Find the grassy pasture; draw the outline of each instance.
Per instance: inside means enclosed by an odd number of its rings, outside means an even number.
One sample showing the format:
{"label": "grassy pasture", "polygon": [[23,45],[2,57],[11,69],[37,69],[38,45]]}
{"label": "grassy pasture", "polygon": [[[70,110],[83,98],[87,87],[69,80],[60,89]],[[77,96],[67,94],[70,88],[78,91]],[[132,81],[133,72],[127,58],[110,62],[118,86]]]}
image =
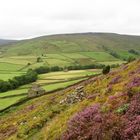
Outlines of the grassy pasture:
{"label": "grassy pasture", "polygon": [[12,97],[1,99],[0,100],[0,110],[5,108],[15,103],[22,98],[26,97],[25,96],[25,95],[21,96],[18,96]]}
{"label": "grassy pasture", "polygon": [[136,58],[140,56],[124,51],[119,51],[119,54],[121,58],[136,57]]}
{"label": "grassy pasture", "polygon": [[19,76],[23,74],[23,72],[2,72],[4,71],[0,72],[0,80],[6,80],[11,79],[16,76]]}
{"label": "grassy pasture", "polygon": [[[51,54],[43,53],[43,57],[42,55],[32,55],[16,56],[4,57],[0,58],[0,70],[6,70],[8,69],[12,71],[15,70],[19,70],[22,68],[26,67],[29,62],[31,65],[24,69],[22,70],[26,70],[29,68],[35,68],[43,65],[50,66],[61,66],[63,67],[71,65],[78,65],[76,64],[84,65],[93,64],[98,62],[103,63],[101,62],[111,61],[115,63],[122,60],[119,60],[115,58],[111,55],[105,52],[77,52],[73,53],[62,53],[54,54],[56,53]],[[38,63],[36,62],[37,58],[37,57],[41,57],[42,61],[43,62]],[[125,56],[128,55],[126,52],[121,52],[123,53],[119,55],[123,55],[124,54]]]}
{"label": "grassy pasture", "polygon": [[97,62],[100,64],[110,65],[117,64],[121,64],[126,63],[126,61],[122,61],[118,60],[119,61],[107,61],[103,62],[105,61],[101,62]]}
{"label": "grassy pasture", "polygon": [[0,71],[18,71],[22,66],[23,65],[19,65],[11,63],[4,62],[0,62]]}
{"label": "grassy pasture", "polygon": [[81,52],[81,54],[88,57],[89,58],[93,59],[97,61],[115,61],[119,60],[117,59],[111,55],[105,52]]}
{"label": "grassy pasture", "polygon": [[22,65],[16,64],[4,62],[0,62],[0,80],[7,80],[12,78],[16,76],[22,75],[24,72],[18,70],[20,69],[24,66]]}

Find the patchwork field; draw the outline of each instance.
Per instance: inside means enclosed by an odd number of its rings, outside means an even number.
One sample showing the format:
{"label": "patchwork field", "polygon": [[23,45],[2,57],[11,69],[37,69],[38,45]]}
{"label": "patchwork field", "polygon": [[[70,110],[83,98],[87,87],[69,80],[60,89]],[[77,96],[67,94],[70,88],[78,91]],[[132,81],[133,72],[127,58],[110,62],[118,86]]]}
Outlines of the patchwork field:
{"label": "patchwork field", "polygon": [[[59,89],[64,88],[68,86],[72,85],[78,82],[88,78],[89,76],[94,75],[100,72],[100,70],[74,70],[76,71],[60,72],[55,72],[44,74],[39,75],[38,79],[36,83],[39,84],[48,92]],[[31,84],[23,86],[15,90],[7,91],[9,92],[0,93],[0,110],[5,108],[21,99],[28,96],[27,95],[28,90],[31,86]],[[14,76],[14,74],[8,75],[4,74],[2,78],[6,80],[7,79],[12,77],[10,76]],[[18,74],[17,72],[16,74]]]}
{"label": "patchwork field", "polygon": [[[14,71],[16,70],[21,71],[25,71],[30,68],[35,68],[40,66],[44,66],[44,65],[49,67],[54,66],[59,66],[64,67],[72,65],[88,65],[97,63],[104,64],[104,62],[111,62],[111,64],[119,64],[124,62],[124,61],[117,59],[111,55],[107,53],[103,52],[80,52],[76,53],[67,53],[49,54],[45,54],[42,56],[27,56],[29,55],[24,56],[20,56],[4,57],[0,58],[0,71],[4,70]],[[37,57],[39,57],[41,58],[41,62],[37,63]],[[31,65],[28,65],[29,64]]]}

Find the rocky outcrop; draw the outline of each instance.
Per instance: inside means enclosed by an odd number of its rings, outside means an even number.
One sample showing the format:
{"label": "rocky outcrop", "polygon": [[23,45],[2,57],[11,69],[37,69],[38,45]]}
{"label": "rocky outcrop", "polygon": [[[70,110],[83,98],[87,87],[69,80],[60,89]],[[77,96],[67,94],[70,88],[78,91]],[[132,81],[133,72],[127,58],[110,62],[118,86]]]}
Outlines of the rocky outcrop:
{"label": "rocky outcrop", "polygon": [[85,87],[82,86],[80,86],[76,88],[74,92],[68,95],[67,96],[66,98],[60,101],[60,104],[66,103],[67,104],[71,104],[82,101],[82,100],[86,98],[86,93],[85,95],[83,88]]}

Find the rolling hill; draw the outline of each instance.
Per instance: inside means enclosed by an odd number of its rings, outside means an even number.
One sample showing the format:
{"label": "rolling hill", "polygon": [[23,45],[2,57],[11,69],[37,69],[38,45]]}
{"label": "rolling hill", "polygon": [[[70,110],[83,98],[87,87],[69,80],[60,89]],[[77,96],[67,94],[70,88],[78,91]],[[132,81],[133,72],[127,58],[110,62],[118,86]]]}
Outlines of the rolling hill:
{"label": "rolling hill", "polygon": [[[0,47],[0,53],[1,51],[0,58],[0,63],[9,63],[19,65],[23,68],[27,69],[26,65],[30,63],[30,67],[29,65],[28,68],[33,68],[38,67],[44,65],[51,67],[52,66],[60,66],[64,67],[72,65],[88,65],[96,63],[101,64],[120,64],[122,63],[131,56],[132,57],[140,57],[140,36],[120,35],[121,34],[107,33],[80,33],[78,34],[65,34],[45,36],[40,37],[26,40],[22,40],[4,47]],[[37,64],[37,57],[41,57],[41,62]]]}
{"label": "rolling hill", "polygon": [[[1,113],[0,118],[0,137],[2,140],[9,139],[15,139],[35,140],[33,139],[42,140],[94,140],[98,139],[105,140],[112,140],[110,139],[119,140],[130,140],[139,139],[140,129],[139,130],[140,122],[140,60],[138,60],[133,62],[116,69],[110,72],[109,74],[96,76],[82,82],[66,89],[54,92],[44,96],[33,99],[18,105],[11,108],[5,112]],[[81,96],[79,97],[76,90],[80,90],[78,92]]]}
{"label": "rolling hill", "polygon": [[122,35],[110,33],[85,33],[81,34],[65,34],[46,36],[40,37],[22,41],[19,41],[19,42],[12,45],[12,47],[7,47],[6,54],[13,55],[39,55],[46,53],[46,54],[51,53],[63,53],[82,52],[87,52],[92,51],[96,52],[105,51],[103,47],[104,46],[111,50],[118,51],[126,51],[126,52],[131,49],[136,49],[134,50],[140,51],[140,36],[134,36]]}

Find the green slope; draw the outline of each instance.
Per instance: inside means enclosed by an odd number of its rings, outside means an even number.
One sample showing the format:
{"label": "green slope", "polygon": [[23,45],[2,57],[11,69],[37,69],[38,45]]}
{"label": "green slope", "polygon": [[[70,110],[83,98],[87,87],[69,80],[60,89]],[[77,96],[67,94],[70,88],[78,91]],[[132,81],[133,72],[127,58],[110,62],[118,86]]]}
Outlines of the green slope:
{"label": "green slope", "polygon": [[[112,61],[116,62],[122,60],[131,56],[135,57],[139,57],[139,55],[136,55],[129,52],[128,51],[132,49],[140,53],[140,36],[134,36],[122,35],[110,33],[85,33],[81,34],[65,34],[57,35],[45,36],[27,40],[23,40],[13,44],[12,45],[8,45],[4,47],[0,47],[0,53],[1,51],[0,58],[0,62],[9,62],[15,64],[23,64],[24,66],[29,62],[34,65],[32,66],[36,68],[36,57],[41,56],[44,62],[40,65],[48,65],[50,66],[59,65],[63,66],[79,64],[83,65],[87,64],[91,64],[97,62],[101,63]],[[118,58],[114,57],[109,53],[113,51],[120,57]]]}
{"label": "green slope", "polygon": [[46,36],[32,39],[28,40],[20,41],[19,42],[9,46],[8,49],[7,51],[6,49],[6,54],[11,55],[19,55],[38,54],[47,53],[74,52],[97,51],[97,52],[101,51],[105,51],[102,48],[103,45],[110,49],[116,50],[119,51],[126,51],[130,49],[135,49],[139,51],[140,51],[140,37],[138,36],[131,36],[115,34],[107,33],[86,33],[84,34],[74,34],[58,35]]}

